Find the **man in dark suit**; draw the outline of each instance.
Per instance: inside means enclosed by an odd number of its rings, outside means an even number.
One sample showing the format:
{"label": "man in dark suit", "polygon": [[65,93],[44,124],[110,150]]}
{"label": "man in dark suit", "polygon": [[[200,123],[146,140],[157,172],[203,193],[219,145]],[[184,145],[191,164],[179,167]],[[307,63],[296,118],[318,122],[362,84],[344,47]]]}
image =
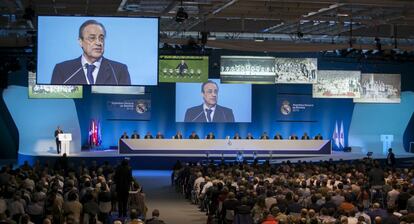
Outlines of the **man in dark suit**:
{"label": "man in dark suit", "polygon": [[241,138],[238,132],[236,132],[233,138],[234,139],[241,139]]}
{"label": "man in dark suit", "polygon": [[298,140],[298,136],[297,135],[293,133],[289,138],[291,140]]}
{"label": "man in dark suit", "polygon": [[118,211],[119,209],[118,217],[126,217],[127,213],[127,205],[130,187],[132,183],[133,179],[132,174],[132,170],[127,159],[124,159],[118,167],[117,167],[113,178],[116,185],[116,190],[118,202]]}
{"label": "man in dark suit", "polygon": [[150,131],[148,131],[146,135],[145,134],[144,139],[153,139],[153,137]]}
{"label": "man in dark suit", "polygon": [[58,135],[61,134],[63,134],[63,132],[60,128],[59,126],[58,126],[54,133],[56,143],[57,149],[57,154],[60,154],[61,146],[61,141],[59,141]]}
{"label": "man in dark suit", "polygon": [[263,133],[260,138],[262,140],[268,140],[269,139],[269,135],[268,137],[267,132],[263,132]]}
{"label": "man in dark suit", "polygon": [[209,132],[209,133],[206,137],[206,139],[215,139],[215,137],[213,133],[214,132]]}
{"label": "man in dark suit", "polygon": [[134,131],[132,135],[131,134],[131,139],[139,139],[140,137],[140,135],[136,132],[138,131]]}
{"label": "man in dark suit", "polygon": [[126,132],[123,132],[123,135],[119,138],[122,139],[128,139],[129,138]]}
{"label": "man in dark suit", "polygon": [[181,132],[179,131],[177,131],[175,136],[172,138],[177,139],[182,139],[183,138]]}
{"label": "man in dark suit", "polygon": [[203,97],[204,103],[201,105],[189,108],[185,114],[184,122],[235,122],[234,117],[232,109],[218,105],[217,103],[218,99],[218,85],[214,82],[210,80],[202,84],[201,88],[201,92]]}
{"label": "man in dark suit", "polygon": [[164,139],[164,135],[160,132],[157,132],[156,139]]}
{"label": "man in dark suit", "polygon": [[189,137],[189,139],[199,139],[199,136],[193,131]]}
{"label": "man in dark suit", "polygon": [[300,138],[303,140],[309,140],[310,138],[306,132],[305,132],[303,136]]}
{"label": "man in dark suit", "polygon": [[246,137],[246,139],[254,139],[254,138],[251,133],[248,133]]}
{"label": "man in dark suit", "polygon": [[185,62],[184,60],[181,60],[180,64],[176,65],[178,66],[175,68],[179,70],[179,74],[182,75],[182,74],[187,72],[188,68],[188,66]]}
{"label": "man in dark suit", "polygon": [[284,138],[279,134],[281,133],[276,133],[276,135],[274,137],[275,140],[281,140]]}
{"label": "man in dark suit", "polygon": [[130,85],[131,83],[130,76],[126,65],[103,57],[106,32],[105,28],[102,24],[95,20],[87,20],[80,26],[78,39],[80,47],[82,48],[83,54],[78,58],[66,61],[56,64],[52,75],[51,84],[86,85],[92,85],[96,84],[101,85]]}
{"label": "man in dark suit", "polygon": [[388,151],[387,159],[386,162],[389,167],[393,168],[395,165],[396,161],[394,153],[392,152],[392,148],[389,148]]}
{"label": "man in dark suit", "polygon": [[321,134],[319,132],[318,135],[317,135],[313,138],[316,140],[323,140],[323,138]]}

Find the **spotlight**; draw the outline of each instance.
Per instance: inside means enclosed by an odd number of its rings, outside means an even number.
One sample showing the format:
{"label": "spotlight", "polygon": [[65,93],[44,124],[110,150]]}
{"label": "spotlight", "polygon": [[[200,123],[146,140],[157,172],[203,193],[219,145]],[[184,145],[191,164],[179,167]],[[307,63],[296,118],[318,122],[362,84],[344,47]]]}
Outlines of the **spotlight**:
{"label": "spotlight", "polygon": [[181,6],[178,10],[175,18],[176,22],[181,23],[187,19],[188,19],[188,13],[184,11],[184,8],[182,7]]}

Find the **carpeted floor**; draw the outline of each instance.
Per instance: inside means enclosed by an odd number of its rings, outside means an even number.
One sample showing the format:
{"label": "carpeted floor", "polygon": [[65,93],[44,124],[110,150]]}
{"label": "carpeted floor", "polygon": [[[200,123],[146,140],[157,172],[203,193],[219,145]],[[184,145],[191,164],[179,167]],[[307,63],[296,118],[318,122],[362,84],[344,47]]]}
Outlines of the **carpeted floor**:
{"label": "carpeted floor", "polygon": [[160,218],[168,224],[205,224],[207,220],[207,216],[198,210],[197,206],[193,205],[180,194],[175,192],[174,188],[171,184],[171,171],[138,170],[133,172],[134,177],[136,177],[140,184],[141,184],[146,195],[146,202],[148,209],[147,217],[150,218],[153,209],[159,209],[160,213]]}

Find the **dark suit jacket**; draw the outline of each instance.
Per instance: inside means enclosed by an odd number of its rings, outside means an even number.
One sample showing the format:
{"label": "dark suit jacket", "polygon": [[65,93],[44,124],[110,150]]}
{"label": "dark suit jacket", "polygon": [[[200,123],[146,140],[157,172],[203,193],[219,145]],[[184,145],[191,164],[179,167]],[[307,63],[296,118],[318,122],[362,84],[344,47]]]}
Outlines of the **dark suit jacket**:
{"label": "dark suit jacket", "polygon": [[275,134],[274,139],[278,140],[282,140],[284,138],[280,135],[276,135]]}
{"label": "dark suit jacket", "polygon": [[164,139],[164,136],[162,135],[156,135],[156,139]]}
{"label": "dark suit jacket", "polygon": [[[75,59],[62,62],[55,65],[52,76],[51,84],[61,84],[76,85],[87,84],[87,82],[81,62],[81,56]],[[95,84],[100,85],[131,85],[130,76],[126,65],[118,62],[107,59],[103,57],[100,66]]]}
{"label": "dark suit jacket", "polygon": [[153,139],[153,136],[151,135],[146,135],[145,134],[144,139]]}
{"label": "dark suit jacket", "polygon": [[131,139],[139,139],[140,137],[140,135],[138,134],[132,134],[131,137]]}
{"label": "dark suit jacket", "polygon": [[[186,113],[185,114],[184,122],[207,122],[207,120],[205,114],[203,110],[203,104],[187,109]],[[232,110],[232,109],[218,105],[216,105],[216,107],[212,121],[213,122],[234,122],[234,116]]]}
{"label": "dark suit jacket", "polygon": [[176,135],[175,134],[174,139],[182,139],[182,135]]}
{"label": "dark suit jacket", "polygon": [[260,139],[265,140],[269,139],[269,136],[265,135],[262,135],[260,138]]}
{"label": "dark suit jacket", "polygon": [[199,136],[197,134],[194,136],[190,135],[189,138],[190,139],[199,139]]}
{"label": "dark suit jacket", "polygon": [[211,135],[207,135],[206,138],[207,139],[215,139],[215,136],[213,135],[209,136]]}
{"label": "dark suit jacket", "polygon": [[63,134],[63,131],[61,130],[55,130],[54,135],[56,139],[56,141],[59,141],[58,136],[59,134]]}

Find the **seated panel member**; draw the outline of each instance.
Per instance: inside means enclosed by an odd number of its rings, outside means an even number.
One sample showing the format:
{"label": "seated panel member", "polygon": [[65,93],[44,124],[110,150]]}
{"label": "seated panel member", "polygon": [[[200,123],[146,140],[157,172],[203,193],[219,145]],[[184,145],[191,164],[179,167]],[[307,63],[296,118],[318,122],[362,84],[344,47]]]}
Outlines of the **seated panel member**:
{"label": "seated panel member", "polygon": [[120,139],[128,139],[129,138],[126,132],[124,132],[122,136],[121,135]]}
{"label": "seated panel member", "polygon": [[246,139],[254,139],[254,138],[251,133],[248,133]]}
{"label": "seated panel member", "polygon": [[233,138],[234,139],[241,139],[241,137],[240,137],[238,132],[236,132]]}
{"label": "seated panel member", "polygon": [[199,139],[199,136],[193,131],[189,137],[189,139]]}
{"label": "seated panel member", "polygon": [[281,140],[284,138],[279,134],[281,133],[276,133],[276,135],[274,137],[275,140]]}
{"label": "seated panel member", "polygon": [[78,41],[83,53],[80,57],[62,62],[55,65],[52,76],[51,84],[90,85],[98,84],[99,85],[131,85],[130,75],[126,65],[103,57],[105,46],[106,31],[103,24],[95,20],[87,20],[79,27]]}
{"label": "seated panel member", "polygon": [[300,138],[303,140],[309,140],[310,138],[306,132],[305,132],[303,136]]}
{"label": "seated panel member", "polygon": [[215,134],[214,136],[213,132],[209,132],[209,133],[206,137],[206,139],[215,139]]}
{"label": "seated panel member", "polygon": [[319,132],[318,135],[317,135],[313,138],[316,140],[323,140],[323,138],[321,134]]}
{"label": "seated panel member", "polygon": [[153,137],[150,131],[148,131],[146,135],[145,134],[144,139],[153,139]]}
{"label": "seated panel member", "polygon": [[268,132],[263,132],[263,133],[260,138],[262,140],[268,140],[269,138],[268,134],[266,133]]}
{"label": "seated panel member", "polygon": [[135,129],[132,135],[131,134],[131,139],[140,139],[140,135],[138,134],[136,130]]}
{"label": "seated panel member", "polygon": [[298,140],[298,136],[297,135],[293,133],[289,138],[291,140]]}
{"label": "seated panel member", "polygon": [[164,135],[160,132],[157,132],[157,134],[155,138],[158,139],[164,139]]}
{"label": "seated panel member", "polygon": [[177,139],[182,139],[183,137],[180,131],[177,131],[175,136],[172,138]]}

